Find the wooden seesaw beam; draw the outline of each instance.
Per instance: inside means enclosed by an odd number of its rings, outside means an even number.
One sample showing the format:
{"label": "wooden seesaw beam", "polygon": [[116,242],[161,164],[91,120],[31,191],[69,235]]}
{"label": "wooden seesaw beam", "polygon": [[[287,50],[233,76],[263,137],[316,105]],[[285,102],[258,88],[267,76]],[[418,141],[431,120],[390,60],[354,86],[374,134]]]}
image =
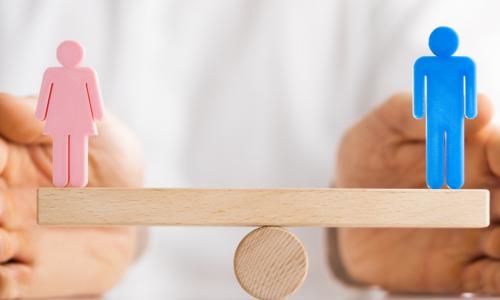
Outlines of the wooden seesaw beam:
{"label": "wooden seesaw beam", "polygon": [[43,188],[38,190],[38,222],[43,225],[80,226],[125,225],[235,226],[273,226],[296,227],[304,226],[325,227],[392,227],[475,228],[489,226],[489,192],[485,190],[439,190],[417,189],[166,189],[144,188],[133,189],[115,188],[94,188],[72,189]]}

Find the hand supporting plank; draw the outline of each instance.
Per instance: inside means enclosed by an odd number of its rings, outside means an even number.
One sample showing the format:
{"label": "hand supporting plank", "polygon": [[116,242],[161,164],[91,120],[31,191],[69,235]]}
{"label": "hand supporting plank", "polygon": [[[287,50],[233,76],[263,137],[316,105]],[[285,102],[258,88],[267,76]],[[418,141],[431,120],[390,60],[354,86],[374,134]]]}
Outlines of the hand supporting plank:
{"label": "hand supporting plank", "polygon": [[[98,294],[110,288],[122,275],[136,254],[136,245],[137,233],[134,228],[120,227],[109,229],[97,228],[71,229],[39,227],[36,223],[36,189],[42,186],[51,186],[51,145],[50,138],[42,135],[42,123],[34,118],[34,98],[19,98],[5,94],[0,94],[0,298],[51,297]],[[90,154],[91,168],[90,185],[109,186],[141,186],[143,171],[141,154],[136,140],[123,125],[111,117],[100,124],[101,135],[90,142]],[[128,160],[120,159],[126,155]]]}
{"label": "hand supporting plank", "polygon": [[[500,294],[500,237],[498,223],[500,219],[500,194],[498,190],[500,183],[500,130],[491,123],[493,111],[491,102],[484,96],[478,96],[478,118],[465,121],[465,188],[488,188],[491,194],[491,212],[492,224],[489,228],[470,230],[447,229],[339,229],[337,237],[330,231],[330,246],[333,251],[340,251],[340,257],[349,276],[355,281],[366,284],[375,284],[394,292],[431,293],[449,293],[472,292]],[[425,123],[412,118],[411,94],[403,93],[396,95],[368,114],[345,134],[338,154],[337,187],[425,188]],[[331,253],[332,262],[337,261]],[[338,248],[334,245],[338,237]]]}

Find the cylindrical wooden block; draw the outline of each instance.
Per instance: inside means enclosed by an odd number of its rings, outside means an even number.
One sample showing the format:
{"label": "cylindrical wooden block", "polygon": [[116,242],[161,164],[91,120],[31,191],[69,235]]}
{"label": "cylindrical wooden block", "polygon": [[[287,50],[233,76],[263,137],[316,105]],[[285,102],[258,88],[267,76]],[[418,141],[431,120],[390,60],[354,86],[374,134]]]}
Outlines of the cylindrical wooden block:
{"label": "cylindrical wooden block", "polygon": [[302,284],[307,274],[308,262],[306,250],[300,240],[286,229],[279,227],[260,227],[247,235],[240,243],[236,251],[234,259],[234,268],[236,277],[243,289],[251,295],[262,300],[276,300],[283,299],[295,292]]}

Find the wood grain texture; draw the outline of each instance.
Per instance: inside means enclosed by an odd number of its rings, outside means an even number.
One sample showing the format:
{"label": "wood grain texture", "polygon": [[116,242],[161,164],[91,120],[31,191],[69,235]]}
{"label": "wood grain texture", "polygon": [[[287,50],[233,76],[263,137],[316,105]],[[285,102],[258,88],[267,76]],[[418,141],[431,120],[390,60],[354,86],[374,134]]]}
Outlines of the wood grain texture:
{"label": "wood grain texture", "polygon": [[298,238],[284,228],[276,227],[261,227],[248,234],[240,243],[235,253],[234,262],[234,268],[235,274],[242,288],[250,294],[258,299],[265,300],[276,300],[283,299],[295,292],[303,283],[307,275],[308,262],[306,250]]}
{"label": "wood grain texture", "polygon": [[38,190],[38,222],[43,225],[79,226],[84,225],[153,225],[234,226],[274,226],[293,227],[304,226],[327,227],[438,227],[472,228],[489,226],[489,192],[485,190],[439,190],[417,189],[143,189],[97,188],[69,189],[43,188]]}

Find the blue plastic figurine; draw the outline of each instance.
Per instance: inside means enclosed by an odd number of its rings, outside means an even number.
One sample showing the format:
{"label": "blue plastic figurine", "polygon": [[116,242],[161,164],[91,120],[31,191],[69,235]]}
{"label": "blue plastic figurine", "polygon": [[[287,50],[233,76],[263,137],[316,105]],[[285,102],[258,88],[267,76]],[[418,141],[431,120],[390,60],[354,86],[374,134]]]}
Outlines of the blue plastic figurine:
{"label": "blue plastic figurine", "polygon": [[476,93],[476,82],[475,65],[472,59],[465,57],[452,56],[458,48],[459,40],[458,36],[454,30],[448,27],[438,27],[431,34],[429,40],[429,47],[436,56],[425,56],[418,59],[414,66],[414,85],[413,114],[415,118],[420,119],[426,116],[426,142],[427,184],[429,188],[436,189],[443,187],[446,171],[446,183],[449,188],[456,189],[461,188],[464,182],[464,117],[471,119],[477,116]]}

